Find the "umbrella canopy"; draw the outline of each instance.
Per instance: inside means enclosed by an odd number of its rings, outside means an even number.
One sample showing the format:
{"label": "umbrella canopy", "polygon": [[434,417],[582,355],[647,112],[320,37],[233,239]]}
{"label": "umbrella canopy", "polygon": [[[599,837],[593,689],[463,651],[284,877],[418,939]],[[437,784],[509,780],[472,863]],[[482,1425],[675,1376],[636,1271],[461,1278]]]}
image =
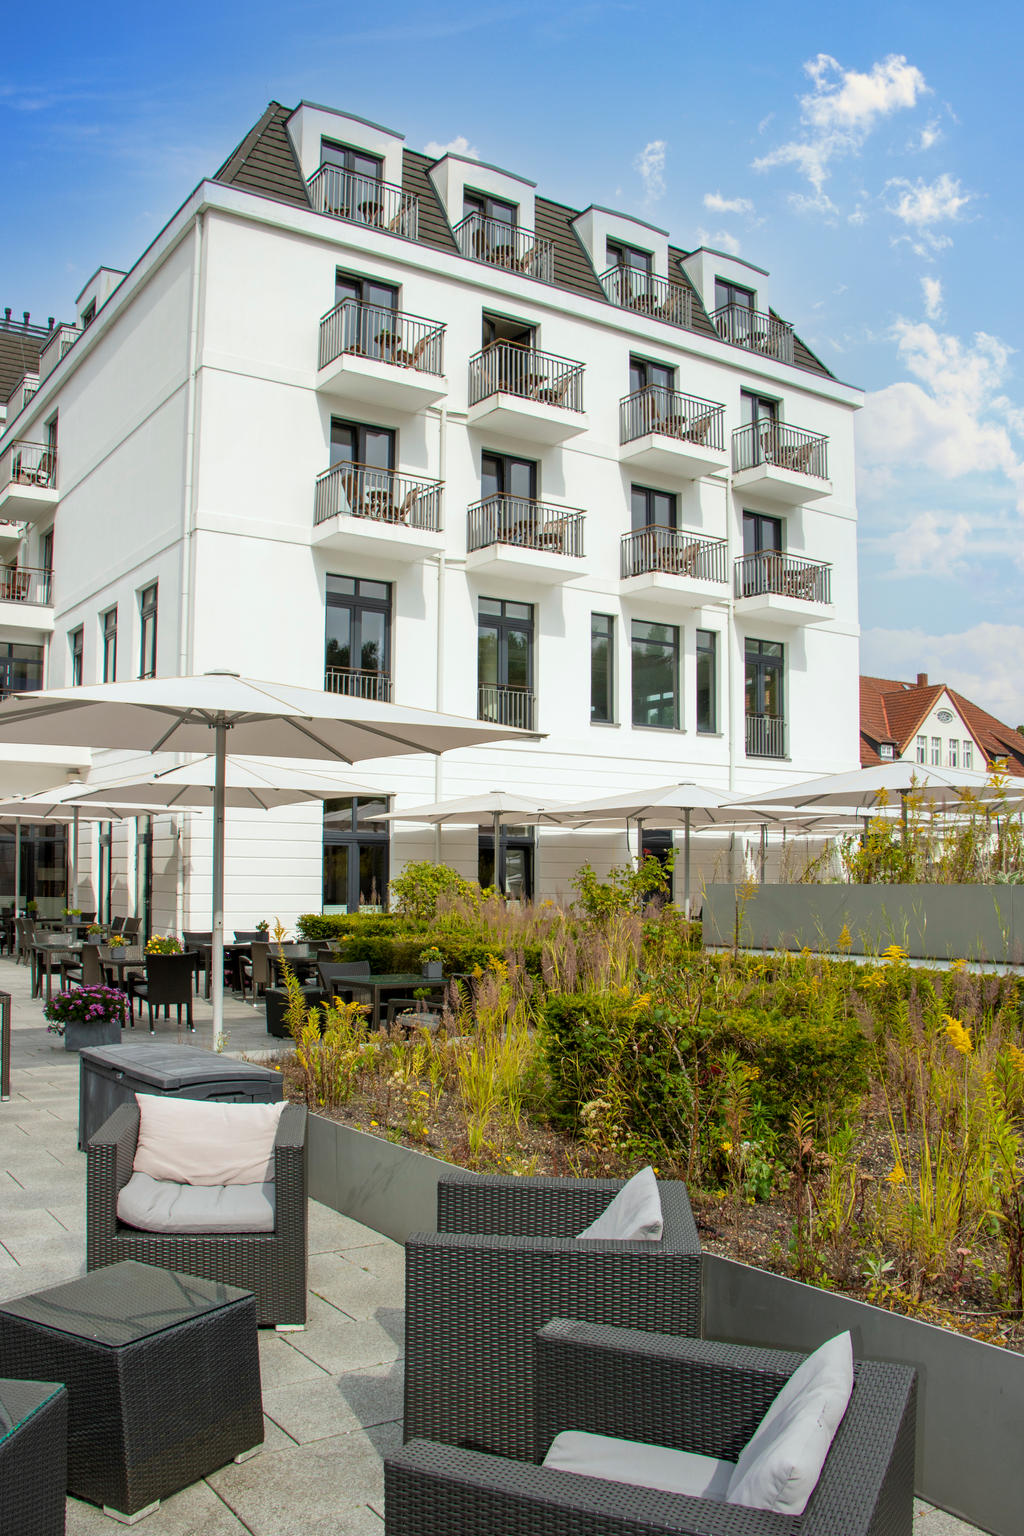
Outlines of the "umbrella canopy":
{"label": "umbrella canopy", "polygon": [[500,827],[555,819],[555,813],[550,814],[539,806],[536,798],[521,797],[499,789],[495,789],[480,795],[450,799],[373,816],[369,820],[416,822],[437,825],[447,822],[471,826],[492,827],[495,845],[495,869],[500,884]]}
{"label": "umbrella canopy", "polygon": [[436,753],[489,742],[537,739],[533,734],[484,722],[303,688],[248,679],[224,671],[184,677],[159,678],[20,694],[0,705],[0,745],[6,742],[206,753],[213,739],[215,761],[211,971],[214,1048],[220,1045],[223,1025],[223,902],[227,740],[231,732],[232,753],[351,761],[420,752]]}
{"label": "umbrella canopy", "polygon": [[777,805],[812,806],[843,806],[869,810],[876,805],[880,795],[898,796],[904,800],[910,793],[921,793],[940,804],[958,800],[965,789],[978,793],[992,788],[988,775],[967,769],[942,769],[919,764],[898,761],[790,785],[785,785],[766,793],[762,791],[742,803],[751,804],[756,800],[770,801]]}
{"label": "umbrella canopy", "polygon": [[[283,767],[261,759],[232,757],[225,764],[225,804],[230,807],[266,810],[279,806],[351,796],[377,796],[382,792],[351,781],[331,778],[322,771],[304,771],[291,766]],[[210,808],[215,787],[216,765],[213,754],[192,761],[149,773],[145,772],[106,782],[97,787],[77,786],[75,802],[85,811],[104,798],[135,807],[134,814]]]}

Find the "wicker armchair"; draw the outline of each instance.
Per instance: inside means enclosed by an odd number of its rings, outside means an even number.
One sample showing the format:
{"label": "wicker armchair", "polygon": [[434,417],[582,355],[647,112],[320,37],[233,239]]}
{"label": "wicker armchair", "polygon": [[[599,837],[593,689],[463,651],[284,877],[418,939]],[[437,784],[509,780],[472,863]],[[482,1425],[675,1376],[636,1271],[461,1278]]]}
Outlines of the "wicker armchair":
{"label": "wicker armchair", "polygon": [[469,1180],[440,1180],[437,1192],[437,1232],[413,1234],[406,1242],[406,1332],[405,1439],[418,1437],[529,1460],[534,1450],[533,1348],[536,1331],[557,1316],[696,1337],[701,1329],[701,1263],[699,1242],[685,1186],[677,1182],[659,1182],[664,1219],[662,1242],[575,1241],[575,1235],[597,1218],[623,1183],[618,1180],[480,1177]]}
{"label": "wicker armchair", "polygon": [[[898,1365],[859,1361],[850,1402],[803,1516],[795,1517],[547,1469],[528,1463],[416,1440],[385,1460],[386,1536],[450,1536],[451,1532],[487,1530],[491,1536],[636,1536],[756,1536],[912,1536],[916,1386],[914,1370]],[[793,1354],[556,1320],[536,1338],[536,1441],[533,1460],[540,1462],[556,1432],[577,1429],[734,1460],[770,1404],[803,1357]]]}
{"label": "wicker armchair", "polygon": [[130,1259],[251,1290],[255,1294],[260,1325],[297,1326],[305,1325],[307,1260],[306,1109],[291,1104],[284,1109],[277,1132],[275,1152],[276,1217],[274,1232],[210,1235],[148,1233],[119,1223],[116,1210],[118,1194],[131,1177],[139,1130],[139,1112],[135,1103],[121,1105],[93,1137],[88,1148],[87,1191],[87,1270]]}

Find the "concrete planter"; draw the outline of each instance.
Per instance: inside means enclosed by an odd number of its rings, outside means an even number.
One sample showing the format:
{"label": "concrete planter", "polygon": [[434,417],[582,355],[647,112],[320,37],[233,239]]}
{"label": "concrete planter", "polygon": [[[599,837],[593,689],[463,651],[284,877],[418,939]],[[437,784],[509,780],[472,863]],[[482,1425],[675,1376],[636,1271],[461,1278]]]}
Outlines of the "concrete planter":
{"label": "concrete planter", "polygon": [[1024,887],[1001,885],[760,885],[753,888],[714,883],[706,889],[703,911],[704,943],[714,946],[732,946],[737,934],[740,948],[796,950],[807,947],[815,951],[836,952],[844,925],[848,931],[854,954],[880,954],[889,944],[898,943],[914,958],[1024,964]]}
{"label": "concrete planter", "polygon": [[120,1044],[122,1036],[122,1026],[118,1018],[93,1022],[74,1021],[66,1024],[63,1038],[65,1050],[78,1052],[84,1048]]}

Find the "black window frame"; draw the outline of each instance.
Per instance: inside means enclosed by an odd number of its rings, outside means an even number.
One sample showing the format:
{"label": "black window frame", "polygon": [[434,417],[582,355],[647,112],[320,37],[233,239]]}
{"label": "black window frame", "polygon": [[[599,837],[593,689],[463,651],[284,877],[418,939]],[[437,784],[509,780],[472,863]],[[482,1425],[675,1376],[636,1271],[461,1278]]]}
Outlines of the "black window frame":
{"label": "black window frame", "polygon": [[[608,268],[625,269],[638,272],[649,277],[654,275],[653,266],[654,258],[653,253],[631,245],[622,240],[608,239],[606,243],[606,263]],[[641,257],[639,262],[630,258]]]}
{"label": "black window frame", "polygon": [[118,610],[116,604],[100,614],[101,646],[101,682],[106,683],[116,681],[117,663],[117,630]]}
{"label": "black window frame", "polygon": [[[343,671],[374,674],[386,680],[391,679],[394,599],[394,583],[374,578],[356,577],[341,573],[327,573],[325,580],[325,641],[324,660],[325,672],[332,668]],[[363,616],[368,613],[383,615],[383,654],[377,667],[364,667],[362,627]],[[329,632],[329,616],[332,609],[346,609],[349,614],[349,666],[330,659],[331,638]],[[351,593],[331,588],[331,582],[351,582],[353,586]],[[380,597],[369,588],[386,587],[388,596]],[[357,667],[351,664],[356,657],[360,663]]]}
{"label": "black window frame", "polygon": [[[743,552],[745,556],[763,553],[782,553],[785,548],[785,537],[786,519],[780,516],[744,509],[742,515]],[[764,543],[764,534],[769,527],[777,530],[777,543]],[[748,529],[753,530],[753,543],[748,547]]]}
{"label": "black window frame", "polygon": [[[679,677],[680,627],[654,620],[632,619],[630,627],[631,694],[631,721],[634,729],[680,730],[680,681]],[[672,693],[671,698],[672,719],[669,723],[662,720],[638,718],[640,700],[637,693],[638,671],[637,665],[638,650],[641,645],[651,646],[656,645],[671,657]],[[656,639],[653,635],[638,636],[639,628],[667,631],[672,638],[665,640]],[[647,694],[647,715],[651,714],[649,702],[653,695]]]}
{"label": "black window frame", "polygon": [[[538,497],[540,462],[518,455],[486,448],[481,450],[480,463],[481,489],[481,499],[486,500],[496,496],[506,496],[536,501]],[[508,489],[513,467],[525,467],[529,469],[530,491],[526,497]],[[493,477],[498,483],[496,489],[489,491],[484,490],[484,480],[487,473],[485,465],[488,461],[496,466],[497,472]]]}
{"label": "black window frame", "polygon": [[40,567],[52,575],[53,567],[54,531],[52,527],[43,532],[40,542]]}
{"label": "black window frame", "polygon": [[[719,733],[718,717],[719,713],[718,686],[719,664],[719,631],[698,628],[696,632],[695,655],[695,686],[696,728],[697,734],[715,735]],[[702,675],[705,668],[709,675]]]}
{"label": "black window frame", "polygon": [[[592,724],[616,724],[615,653],[615,615],[592,611],[590,653],[591,678],[590,719]],[[595,644],[600,638],[606,647],[603,682],[599,676]],[[604,690],[603,706],[598,695],[599,690]],[[603,636],[598,633],[600,625],[606,626]]]}
{"label": "black window frame", "polygon": [[[656,527],[677,530],[679,526],[679,494],[664,489],[636,484],[630,484],[630,506],[631,528],[634,532],[647,528]],[[659,520],[654,516],[659,502],[667,502],[670,518],[668,522]],[[642,510],[642,520],[638,514]]]}
{"label": "black window frame", "polygon": [[[357,176],[364,177],[369,180],[383,181],[384,161],[382,157],[355,146],[321,136],[320,147],[320,166],[328,165]],[[377,169],[373,172],[357,169],[353,162],[356,157],[373,163]],[[340,158],[325,160],[325,149]]]}
{"label": "black window frame", "polygon": [[[759,425],[763,423],[770,427],[776,426],[781,418],[781,402],[778,398],[765,396],[751,390],[740,390],[740,414],[741,426]],[[750,402],[749,420],[746,414],[745,402]]]}
{"label": "black window frame", "polygon": [[140,628],[139,679],[152,678],[156,677],[157,657],[158,598],[159,582],[153,582],[140,590],[138,595]]}
{"label": "black window frame", "polygon": [[44,646],[15,641],[0,643],[0,697],[15,692],[41,691],[44,685],[43,680],[46,650]]}
{"label": "black window frame", "polygon": [[[511,229],[518,229],[520,206],[508,200],[474,188],[463,186],[463,218],[474,214],[499,224],[507,225]],[[499,218],[494,211],[495,207],[511,211],[512,215],[511,220]]]}
{"label": "black window frame", "polygon": [[[397,284],[386,282],[365,274],[353,272],[338,266],[335,273],[335,305],[349,299],[359,304],[391,313],[397,312],[400,308],[401,287]],[[393,295],[393,301],[382,302],[367,295],[367,288],[386,290]],[[344,284],[359,290],[355,293],[343,293],[339,291]]]}
{"label": "black window frame", "polygon": [[757,305],[757,290],[716,275],[715,280],[715,310],[730,306],[735,306],[756,313]]}
{"label": "black window frame", "polygon": [[522,899],[531,900],[535,893],[536,857],[536,836],[533,827],[502,826],[499,830],[499,844],[498,865],[495,870],[494,839],[493,831],[482,828],[478,836],[478,882],[483,889],[493,885],[508,895],[508,855],[510,851],[522,853],[524,872]]}
{"label": "black window frame", "polygon": [[[676,388],[677,370],[675,366],[635,354],[629,354],[629,394],[636,394],[640,389],[657,388],[673,393]],[[651,373],[661,373],[668,376],[664,378],[654,377]]]}
{"label": "black window frame", "polygon": [[[347,848],[345,879],[347,885],[345,904],[347,912],[360,911],[364,853],[381,855],[379,902],[373,904],[386,909],[388,901],[388,885],[390,877],[390,824],[386,822],[368,821],[369,814],[390,811],[390,798],[384,795],[377,797],[342,797],[324,802],[324,818],[322,832],[322,910],[344,904],[336,901],[328,902],[328,880],[337,874],[331,867],[330,849],[340,847]],[[351,816],[348,822],[327,819],[350,809]]]}
{"label": "black window frame", "polygon": [[80,625],[68,634],[71,674],[71,686],[82,686],[84,682],[84,626]]}
{"label": "black window frame", "polygon": [[[511,599],[502,599],[484,595],[478,598],[477,619],[477,668],[478,686],[516,689],[522,686],[508,682],[509,666],[508,638],[511,633],[525,634],[528,641],[526,651],[528,680],[523,691],[534,694],[536,639],[536,605]],[[480,675],[480,638],[485,629],[497,631],[497,677],[493,683],[485,682]],[[486,602],[498,605],[499,613],[485,613],[479,606]],[[509,608],[526,608],[530,610],[529,618],[510,613]]]}
{"label": "black window frame", "polygon": [[[744,647],[744,711],[746,717],[766,717],[785,720],[785,650],[785,643],[746,636]],[[764,706],[769,695],[768,679],[773,675],[777,676],[778,710],[770,711]],[[752,691],[756,708],[750,708]]]}
{"label": "black window frame", "polygon": [[[382,473],[394,473],[397,459],[398,435],[396,429],[373,423],[354,421],[348,418],[332,416],[330,422],[330,464],[332,468],[348,463],[368,465]],[[366,456],[366,435],[369,431],[387,438],[389,450],[389,462],[386,466],[371,465]],[[335,450],[339,445],[335,434],[348,431],[353,434],[356,451],[354,458],[336,457]]]}

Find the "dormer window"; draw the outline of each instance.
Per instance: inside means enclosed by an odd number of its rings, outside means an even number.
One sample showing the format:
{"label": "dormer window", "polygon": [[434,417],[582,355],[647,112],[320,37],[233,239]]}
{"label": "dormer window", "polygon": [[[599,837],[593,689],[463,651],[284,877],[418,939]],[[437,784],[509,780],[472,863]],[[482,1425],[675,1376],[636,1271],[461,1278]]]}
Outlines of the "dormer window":
{"label": "dormer window", "polygon": [[97,308],[96,302],[94,298],[81,313],[81,323],[83,331],[92,323],[96,316]]}
{"label": "dormer window", "polygon": [[895,757],[895,753],[893,744],[888,742],[884,742],[879,744],[879,752],[880,758],[884,761],[893,761]]}
{"label": "dormer window", "polygon": [[756,291],[717,277],[715,283],[715,310],[730,307],[754,311],[756,307]]}
{"label": "dormer window", "polygon": [[373,181],[380,181],[383,177],[383,163],[382,159],[357,149],[326,139],[321,139],[321,165],[329,165]]}
{"label": "dormer window", "polygon": [[382,227],[390,227],[392,211],[383,180],[383,162],[378,156],[322,138],[320,177],[324,183],[321,194],[324,205],[321,210],[352,221]]}
{"label": "dormer window", "polygon": [[653,271],[653,257],[651,253],[620,242],[607,241],[607,267],[628,268],[650,275]]}
{"label": "dormer window", "polygon": [[475,214],[484,219],[513,228],[517,225],[518,208],[515,204],[493,197],[487,194],[466,189],[463,196],[463,205],[464,215]]}

